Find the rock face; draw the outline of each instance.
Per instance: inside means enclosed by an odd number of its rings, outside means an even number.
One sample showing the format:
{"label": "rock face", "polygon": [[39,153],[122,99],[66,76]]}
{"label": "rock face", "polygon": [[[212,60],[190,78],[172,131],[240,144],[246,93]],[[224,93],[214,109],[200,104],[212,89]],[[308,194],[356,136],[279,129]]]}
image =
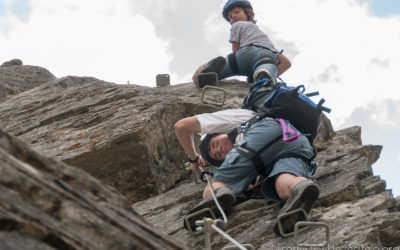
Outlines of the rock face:
{"label": "rock face", "polygon": [[158,233],[135,212],[131,208],[127,200],[114,190],[106,186],[83,171],[60,162],[42,156],[33,151],[14,137],[0,130],[0,249],[183,249],[177,242],[170,239],[166,236]]}
{"label": "rock face", "polygon": [[[318,153],[317,161],[319,165],[313,178],[321,188],[321,193],[316,205],[311,214],[311,221],[325,222],[330,228],[330,250],[339,247],[398,247],[400,243],[400,213],[398,209],[399,201],[394,199],[390,191],[385,190],[385,181],[372,174],[371,165],[378,159],[382,146],[361,145],[361,127],[354,127],[335,132],[330,130],[331,125],[323,127],[316,141]],[[192,237],[182,226],[184,216],[191,207],[201,200],[202,191],[205,184],[187,183],[164,194],[133,204],[134,209],[148,221],[167,234],[183,240],[191,248],[204,246],[204,240],[202,236]],[[296,247],[293,237],[287,238],[277,238],[273,232],[273,227],[280,209],[279,204],[268,202],[262,199],[250,199],[235,206],[232,213],[228,217],[228,223],[223,227],[224,231],[241,243],[250,243],[257,249],[277,249],[281,247]],[[322,243],[325,239],[325,229],[320,227],[314,227],[299,236],[298,243]],[[214,232],[212,245],[216,250],[228,245],[228,241]],[[329,120],[325,120],[323,124],[329,124]]]}
{"label": "rock face", "polygon": [[38,86],[42,84],[56,79],[56,77],[46,69],[40,67],[23,65],[22,61],[18,59],[14,59],[3,63],[0,67],[0,103],[10,96],[15,95]]}
{"label": "rock face", "polygon": [[16,66],[14,65],[20,66],[18,65],[23,65],[23,64],[22,60],[18,59],[13,59],[9,61],[7,61],[5,62],[0,65],[1,66]]}
{"label": "rock face", "polygon": [[[34,184],[12,172],[1,183],[18,195],[21,209],[25,207],[35,207],[43,214],[56,217],[55,222],[64,213],[59,204],[71,204],[71,197],[59,192],[60,186],[57,182],[72,186],[75,194],[82,191],[97,202],[86,206],[88,213],[80,210],[79,214],[98,213],[97,206],[102,205],[119,214],[111,224],[109,217],[99,215],[96,225],[110,224],[121,229],[118,223],[138,222],[148,225],[137,218],[138,214],[163,233],[191,248],[204,248],[203,236],[193,237],[182,227],[183,219],[189,208],[201,200],[201,194],[205,184],[193,184],[191,174],[183,167],[186,157],[178,142],[173,129],[174,123],[180,119],[198,113],[217,111],[220,107],[201,103],[201,94],[192,83],[153,88],[131,85],[117,85],[89,77],[69,77],[53,79],[14,95],[9,95],[0,105],[0,129],[16,136],[27,145],[49,158],[42,165],[43,157],[19,153],[23,160],[11,154],[34,172],[57,166],[39,176],[32,174],[38,182]],[[363,246],[400,247],[400,200],[394,198],[383,181],[372,173],[371,165],[378,160],[382,146],[362,145],[360,126],[334,132],[329,120],[325,117],[321,130],[316,139],[315,146],[319,153],[317,159],[319,166],[313,178],[321,186],[321,192],[317,205],[312,211],[311,220],[327,223],[331,230],[331,247],[359,247]],[[250,243],[257,249],[272,249],[295,246],[293,238],[278,238],[271,232],[281,206],[261,199],[251,199],[236,205],[232,213],[228,217],[229,222],[222,229],[241,243]],[[5,228],[12,228],[20,232],[28,231],[40,237],[26,236],[26,244],[32,242],[59,249],[57,244],[48,244],[48,239],[42,228],[30,226],[28,230],[24,227],[15,225],[30,225],[31,217],[20,217],[24,213],[11,214],[8,198],[6,202],[1,202],[0,211],[8,211],[0,221],[11,221],[0,227],[0,233],[13,231]],[[232,81],[220,83],[226,91],[226,103],[222,108],[234,108],[239,107],[250,85],[242,82]],[[311,228],[299,236],[299,243],[322,242],[324,236],[322,228]],[[86,175],[82,170],[97,178],[103,183],[113,187],[127,198],[137,213],[132,212],[117,191],[101,186],[100,182]],[[213,249],[220,249],[229,243],[215,232],[212,237]],[[93,233],[100,229],[99,237],[109,230],[97,225],[89,239],[97,239]],[[21,234],[16,234],[7,244],[17,246]],[[178,246],[160,235],[163,243],[172,249]],[[207,96],[221,100],[220,91],[210,91]],[[82,217],[78,217],[67,209],[65,213],[74,221],[81,221]],[[37,203],[30,197],[29,192],[43,194]],[[67,222],[64,229],[74,232],[79,225],[71,225]],[[66,232],[67,237],[55,238],[54,242],[70,242]],[[1,66],[14,68],[15,72],[22,70],[24,65]],[[123,229],[128,236],[120,241],[127,242],[133,231]],[[114,247],[103,243],[111,248],[130,246],[128,242]],[[6,141],[15,140],[12,136],[2,134]],[[27,187],[17,189],[18,183],[26,183]],[[81,170],[70,168],[64,163],[75,166]],[[114,210],[114,206],[120,207],[123,211]],[[24,173],[25,169],[22,165],[19,172]],[[40,216],[35,222],[45,220]],[[23,76],[16,74],[13,79]],[[78,244],[76,248],[85,248]],[[43,191],[36,190],[43,186]],[[110,211],[101,210],[106,214]],[[62,180],[54,181],[56,177]],[[90,245],[93,249],[98,246]]]}
{"label": "rock face", "polygon": [[[17,136],[33,148],[47,156],[52,157],[83,169],[104,182],[118,189],[132,202],[142,200],[170,189],[182,179],[188,177],[188,173],[183,166],[186,157],[183,153],[175,136],[173,124],[184,116],[191,114],[215,111],[216,107],[201,104],[200,94],[191,83],[163,88],[151,88],[132,85],[118,85],[87,77],[74,77],[70,76],[51,81],[18,95],[10,97],[0,105],[0,127]],[[226,105],[232,107],[243,98],[235,94],[236,89],[234,87],[228,94],[229,101]],[[241,89],[244,93],[247,89],[242,84]]]}

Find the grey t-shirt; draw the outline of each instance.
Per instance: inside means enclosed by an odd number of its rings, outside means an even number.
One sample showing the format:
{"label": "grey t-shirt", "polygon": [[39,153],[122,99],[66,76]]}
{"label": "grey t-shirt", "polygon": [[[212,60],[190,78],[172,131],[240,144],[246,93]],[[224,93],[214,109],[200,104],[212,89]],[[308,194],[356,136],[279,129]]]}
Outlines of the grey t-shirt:
{"label": "grey t-shirt", "polygon": [[240,44],[240,48],[247,46],[252,44],[253,45],[265,47],[277,53],[277,50],[269,38],[265,33],[261,31],[257,25],[252,22],[248,21],[239,21],[234,23],[231,27],[231,31],[230,38],[229,42],[237,42]]}

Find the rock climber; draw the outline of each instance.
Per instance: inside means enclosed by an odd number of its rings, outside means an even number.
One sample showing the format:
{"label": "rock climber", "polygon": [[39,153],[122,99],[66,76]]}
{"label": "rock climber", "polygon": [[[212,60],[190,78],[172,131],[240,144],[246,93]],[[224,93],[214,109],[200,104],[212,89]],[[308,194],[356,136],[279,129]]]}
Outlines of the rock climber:
{"label": "rock climber", "polygon": [[231,24],[231,31],[229,41],[232,45],[232,53],[225,57],[220,56],[199,67],[195,72],[193,76],[193,81],[197,83],[200,88],[215,82],[215,76],[206,75],[202,76],[198,73],[216,72],[219,79],[223,79],[228,77],[240,75],[247,76],[250,82],[257,82],[258,80],[267,78],[275,82],[277,77],[290,68],[291,63],[284,55],[278,51],[270,39],[255,23],[253,8],[249,0],[228,0],[224,6],[222,14],[225,20]]}
{"label": "rock climber", "polygon": [[[178,140],[188,156],[190,167],[193,171],[199,171],[199,167],[205,167],[205,158],[211,165],[219,166],[213,175],[211,185],[214,192],[224,211],[229,211],[236,202],[236,197],[246,191],[249,185],[253,183],[259,174],[253,162],[239,153],[236,147],[246,145],[257,150],[268,144],[272,144],[259,155],[265,169],[271,167],[261,186],[262,195],[270,201],[286,202],[280,212],[282,214],[302,207],[308,214],[319,195],[319,187],[310,178],[312,174],[311,160],[315,154],[312,146],[307,138],[301,134],[299,139],[287,144],[281,140],[273,141],[282,136],[282,129],[280,124],[271,118],[264,119],[254,124],[244,133],[240,136],[231,132],[255,115],[253,111],[245,109],[229,109],[211,113],[205,113],[185,118],[177,122],[174,126]],[[209,207],[218,214],[212,197],[210,189],[207,185],[203,193],[203,200],[189,211],[189,214],[204,208]],[[293,231],[295,222],[305,219],[301,214],[297,213],[281,221],[285,233]],[[194,136],[197,132],[203,134],[200,146],[201,156],[195,151]],[[277,235],[281,235],[278,226],[275,224],[274,231]]]}

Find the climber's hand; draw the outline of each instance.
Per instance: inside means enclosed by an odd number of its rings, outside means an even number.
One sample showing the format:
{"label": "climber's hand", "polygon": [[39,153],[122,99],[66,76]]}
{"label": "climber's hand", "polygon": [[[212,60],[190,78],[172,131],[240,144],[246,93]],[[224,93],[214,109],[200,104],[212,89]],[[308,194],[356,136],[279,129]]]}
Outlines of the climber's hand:
{"label": "climber's hand", "polygon": [[204,168],[205,164],[205,162],[201,156],[200,156],[198,161],[195,163],[190,163],[190,168],[191,170],[196,172],[200,172],[200,171],[199,167]]}

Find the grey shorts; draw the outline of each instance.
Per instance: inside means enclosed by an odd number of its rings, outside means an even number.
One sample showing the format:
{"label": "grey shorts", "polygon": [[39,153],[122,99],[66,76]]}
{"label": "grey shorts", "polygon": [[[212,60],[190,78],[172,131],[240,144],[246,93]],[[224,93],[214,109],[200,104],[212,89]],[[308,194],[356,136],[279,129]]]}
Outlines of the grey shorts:
{"label": "grey shorts", "polygon": [[279,202],[283,201],[279,197],[276,191],[275,187],[275,183],[276,177],[280,174],[285,173],[289,173],[294,175],[298,177],[302,177],[309,178],[312,176],[312,171],[310,166],[301,159],[297,158],[289,157],[291,158],[284,158],[277,161],[268,177],[263,181],[261,188],[262,195],[266,198],[271,201],[275,201]]}

